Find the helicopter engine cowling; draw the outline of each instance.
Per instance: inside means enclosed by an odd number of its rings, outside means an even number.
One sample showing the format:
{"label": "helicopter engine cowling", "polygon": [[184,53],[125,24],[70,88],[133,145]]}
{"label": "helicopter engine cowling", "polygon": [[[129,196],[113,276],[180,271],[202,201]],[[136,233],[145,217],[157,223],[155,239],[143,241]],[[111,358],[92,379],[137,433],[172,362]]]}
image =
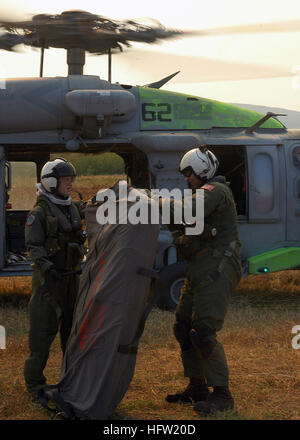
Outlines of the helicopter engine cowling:
{"label": "helicopter engine cowling", "polygon": [[87,137],[93,138],[97,136],[103,136],[105,132],[105,128],[109,125],[113,118],[119,117],[121,122],[126,122],[132,118],[136,111],[136,104],[134,95],[128,91],[122,90],[109,90],[74,90],[67,93],[65,97],[66,106],[78,117],[83,118],[83,127]]}
{"label": "helicopter engine cowling", "polygon": [[83,117],[90,117],[99,115],[103,115],[105,117],[122,116],[122,121],[129,121],[135,113],[136,107],[135,98],[133,94],[124,90],[74,90],[67,93],[65,97],[67,106],[75,115]]}

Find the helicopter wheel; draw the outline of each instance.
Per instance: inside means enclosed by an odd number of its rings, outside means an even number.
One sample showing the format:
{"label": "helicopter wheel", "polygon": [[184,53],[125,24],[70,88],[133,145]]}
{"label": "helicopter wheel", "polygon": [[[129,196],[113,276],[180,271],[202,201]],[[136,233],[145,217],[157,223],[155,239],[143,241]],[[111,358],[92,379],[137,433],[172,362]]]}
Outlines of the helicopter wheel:
{"label": "helicopter wheel", "polygon": [[181,261],[164,267],[160,272],[161,286],[161,290],[159,299],[157,305],[160,309],[165,310],[175,310],[177,305],[179,301],[181,288],[182,288],[184,283],[186,271],[186,261]]}

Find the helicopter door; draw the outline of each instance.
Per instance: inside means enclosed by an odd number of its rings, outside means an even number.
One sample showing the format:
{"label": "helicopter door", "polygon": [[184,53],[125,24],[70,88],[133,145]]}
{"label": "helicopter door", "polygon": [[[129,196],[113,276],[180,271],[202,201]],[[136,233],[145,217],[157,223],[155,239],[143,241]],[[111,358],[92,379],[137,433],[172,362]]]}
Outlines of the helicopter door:
{"label": "helicopter door", "polygon": [[[251,232],[255,233],[255,244],[249,242],[250,248],[255,247],[255,252],[262,252],[266,249],[275,248],[283,245],[285,238],[285,210],[283,209],[285,197],[285,173],[284,158],[282,148],[278,146],[260,145],[262,146],[247,146],[247,152],[248,174],[249,198],[249,215],[250,237],[252,236]],[[253,226],[251,229],[251,224],[260,224],[260,226]]]}
{"label": "helicopter door", "polygon": [[300,242],[300,230],[299,226],[300,222],[300,143],[297,144],[293,143],[288,148],[286,151],[287,153],[287,158],[286,162],[287,166],[287,177],[288,175],[287,184],[287,194],[286,198],[287,202],[287,241],[293,241],[294,246],[298,241],[298,247]]}
{"label": "helicopter door", "polygon": [[5,237],[5,223],[6,225],[5,219],[6,197],[6,173],[5,156],[5,152],[4,148],[0,145],[0,269],[4,267],[5,263],[6,246],[5,245],[6,242]]}

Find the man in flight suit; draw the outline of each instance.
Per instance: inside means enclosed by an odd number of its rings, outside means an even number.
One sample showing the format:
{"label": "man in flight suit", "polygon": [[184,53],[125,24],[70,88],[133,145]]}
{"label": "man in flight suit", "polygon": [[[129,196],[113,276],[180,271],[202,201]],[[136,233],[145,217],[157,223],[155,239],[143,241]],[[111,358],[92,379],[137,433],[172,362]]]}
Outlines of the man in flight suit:
{"label": "man in flight suit", "polygon": [[71,202],[70,193],[72,189],[72,182],[76,175],[74,166],[64,159],[60,158],[47,162],[44,166],[41,173],[41,183],[37,184],[37,201],[35,207],[28,215],[25,227],[25,235],[26,245],[33,263],[32,286],[32,294],[29,305],[29,318],[30,322],[29,339],[30,354],[25,363],[24,372],[26,387],[33,397],[37,397],[39,390],[47,383],[43,372],[49,356],[49,349],[59,329],[60,331],[61,347],[64,354],[72,323],[72,318],[79,282],[80,263],[84,254],[84,247],[85,235],[82,229],[83,205]]}
{"label": "man in flight suit", "polygon": [[[189,378],[190,382],[184,391],[169,395],[165,398],[169,402],[196,402],[194,409],[200,414],[212,414],[218,411],[233,409],[234,402],[228,386],[228,368],[225,354],[222,344],[216,340],[216,333],[222,329],[231,293],[241,278],[241,271],[239,254],[240,242],[238,237],[236,208],[232,193],[223,176],[215,176],[218,165],[218,159],[204,145],[186,153],[181,160],[180,169],[193,192],[192,203],[194,209],[197,195],[196,189],[201,188],[204,192],[204,229],[201,235],[186,235],[183,228],[177,236],[176,240],[180,256],[187,261],[186,279],[176,311],[176,320],[174,326],[174,334],[180,345],[185,377]],[[174,209],[177,200],[171,200],[171,214]],[[208,387],[214,388],[211,393]],[[159,204],[163,205],[164,199]]]}

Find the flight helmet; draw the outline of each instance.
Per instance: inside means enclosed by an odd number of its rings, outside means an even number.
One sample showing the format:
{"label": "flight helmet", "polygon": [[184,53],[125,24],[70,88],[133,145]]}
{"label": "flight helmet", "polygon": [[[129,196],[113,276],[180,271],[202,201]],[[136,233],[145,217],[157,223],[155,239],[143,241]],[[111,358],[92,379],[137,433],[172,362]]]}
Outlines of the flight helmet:
{"label": "flight helmet", "polygon": [[183,173],[186,171],[190,170],[199,178],[204,182],[212,178],[215,174],[218,168],[219,162],[215,155],[209,150],[204,146],[200,146],[189,151],[182,157],[179,168],[180,172]]}
{"label": "flight helmet", "polygon": [[69,176],[76,177],[76,172],[75,168],[71,163],[66,160],[62,158],[57,158],[52,161],[48,161],[43,167],[41,173],[41,182],[44,188],[50,193],[54,194],[57,192],[59,184],[59,177]]}

